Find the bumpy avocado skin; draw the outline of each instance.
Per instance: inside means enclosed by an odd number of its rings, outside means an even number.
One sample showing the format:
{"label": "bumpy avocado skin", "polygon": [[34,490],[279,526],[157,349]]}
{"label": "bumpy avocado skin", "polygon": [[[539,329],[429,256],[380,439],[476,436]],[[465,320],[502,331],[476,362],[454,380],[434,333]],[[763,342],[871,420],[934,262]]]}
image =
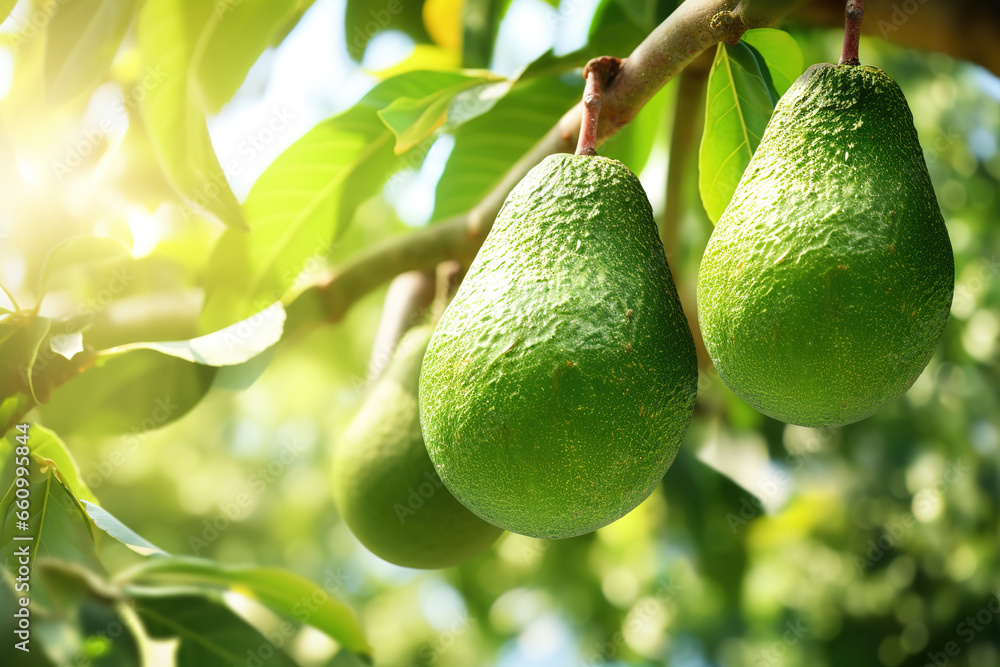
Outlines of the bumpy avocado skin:
{"label": "bumpy avocado skin", "polygon": [[438,324],[423,362],[419,404],[427,449],[442,479],[457,498],[484,519],[513,532],[544,538],[563,538],[590,532],[623,516],[649,496],[672,462],[692,414],[696,394],[697,366],[693,340],[674,287],[647,198],[638,180],[621,162],[601,157],[555,155],[535,167],[512,191],[455,297]]}
{"label": "bumpy avocado skin", "polygon": [[417,404],[418,382],[421,360],[432,332],[432,326],[420,326],[406,334],[381,378],[377,382],[335,449],[333,488],[335,502],[349,528],[368,549],[385,560],[406,567],[428,569],[450,567],[485,552],[503,531],[481,520],[459,503],[441,483],[426,452],[421,434]]}
{"label": "bumpy avocado skin", "polygon": [[760,144],[710,240],[701,265],[698,289],[699,320],[705,344],[723,380],[757,410],[782,421],[812,427],[844,425],[870,416],[900,396],[911,386],[931,358],[948,318],[954,286],[954,262],[951,246],[906,101],[896,82],[878,68],[822,64],[809,68],[780,99]]}

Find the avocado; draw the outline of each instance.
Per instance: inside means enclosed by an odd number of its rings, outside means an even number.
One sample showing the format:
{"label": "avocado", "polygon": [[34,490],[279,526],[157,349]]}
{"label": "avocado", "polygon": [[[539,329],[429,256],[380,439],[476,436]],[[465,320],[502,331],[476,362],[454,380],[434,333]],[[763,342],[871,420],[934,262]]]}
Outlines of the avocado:
{"label": "avocado", "polygon": [[899,86],[882,70],[867,66],[819,64],[808,69],[780,99],[757,149],[709,241],[700,267],[697,298],[700,324],[706,347],[721,377],[732,390],[759,411],[781,421],[810,427],[839,426],[870,416],[906,392],[932,357],[948,318],[954,286],[954,261],[949,239],[907,104]]}
{"label": "avocado", "polygon": [[407,567],[428,569],[450,567],[485,552],[503,531],[478,518],[458,502],[441,483],[427,454],[421,434],[417,405],[419,369],[433,326],[425,325],[410,330],[402,339],[382,377],[378,379],[334,451],[333,490],[335,501],[345,522],[362,544],[384,560]]}
{"label": "avocado", "polygon": [[563,538],[590,532],[621,517],[649,496],[673,460],[690,420],[696,395],[697,365],[692,336],[677,296],[649,204],[639,180],[621,162],[603,157],[561,154],[548,157],[529,172],[508,197],[456,295],[438,323],[423,362],[420,385],[420,413],[426,445],[440,477],[455,496],[480,517],[510,531],[542,538]]}

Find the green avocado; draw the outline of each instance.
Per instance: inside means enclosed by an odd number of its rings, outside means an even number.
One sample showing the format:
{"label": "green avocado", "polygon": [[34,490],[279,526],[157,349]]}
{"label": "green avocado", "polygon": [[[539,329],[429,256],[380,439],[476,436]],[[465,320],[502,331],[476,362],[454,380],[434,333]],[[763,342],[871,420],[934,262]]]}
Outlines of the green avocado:
{"label": "green avocado", "polygon": [[421,370],[420,411],[426,446],[443,482],[461,502],[487,521],[514,532],[542,538],[563,538],[590,532],[622,517],[649,496],[674,458],[691,416],[696,395],[697,365],[693,339],[675,290],[647,198],[638,179],[622,163],[601,156],[551,155],[530,171],[510,194],[460,288],[435,329]]}
{"label": "green avocado", "polygon": [[429,459],[422,439],[417,408],[417,395],[420,364],[433,328],[429,325],[414,328],[404,336],[383,375],[377,380],[359,412],[349,426],[334,452],[333,494],[343,519],[362,544],[384,560],[407,567],[428,569],[450,567],[485,552],[503,531],[473,515],[444,488]]}
{"label": "green avocado", "polygon": [[698,287],[699,320],[705,344],[721,377],[743,400],[774,419],[810,427],[838,426],[863,419],[895,400],[911,386],[931,358],[948,319],[954,284],[954,261],[950,243],[907,104],[899,87],[886,73],[874,67],[821,64],[809,68],[780,99],[762,139],[711,238],[701,263]]}

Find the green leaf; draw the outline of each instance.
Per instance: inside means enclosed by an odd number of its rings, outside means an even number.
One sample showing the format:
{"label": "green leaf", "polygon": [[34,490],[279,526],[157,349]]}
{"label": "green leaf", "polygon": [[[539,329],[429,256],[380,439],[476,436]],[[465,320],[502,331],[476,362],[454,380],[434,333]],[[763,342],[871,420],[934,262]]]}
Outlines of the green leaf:
{"label": "green leaf", "polygon": [[137,20],[137,38],[145,73],[140,108],[157,159],[174,188],[196,209],[208,212],[231,228],[247,229],[246,221],[216,156],[208,133],[203,102],[195,79],[205,48],[223,17],[222,9],[227,5],[199,0],[146,0]]}
{"label": "green leaf", "polygon": [[741,38],[755,49],[763,57],[775,88],[779,96],[785,92],[804,70],[804,64],[802,51],[795,39],[785,31],[765,28],[748,30]]}
{"label": "green leaf", "polygon": [[136,9],[136,0],[67,0],[58,6],[47,26],[44,69],[47,93],[50,100],[61,102],[90,91],[103,80],[125,36]]}
{"label": "green leaf", "polygon": [[251,664],[261,667],[293,667],[297,664],[253,627],[220,602],[194,595],[162,597],[155,592],[136,593],[136,609],[148,632],[153,638],[161,640],[176,638],[180,640],[176,655],[176,664],[186,667],[216,667],[220,665],[236,665]]}
{"label": "green leaf", "polygon": [[735,46],[722,43],[718,45],[708,82],[705,124],[699,155],[699,189],[705,210],[713,223],[717,222],[728,204],[745,169],[762,136],[773,109],[776,95],[763,60],[755,50],[741,42]]}
{"label": "green leaf", "polygon": [[217,368],[193,363],[151,350],[135,350],[125,354],[101,359],[93,366],[54,391],[49,403],[40,407],[44,423],[62,434],[116,435],[123,434],[121,452],[132,452],[138,445],[141,433],[161,427],[180,418],[200,402],[212,385]]}
{"label": "green leaf", "polygon": [[267,370],[273,360],[278,348],[277,346],[273,346],[244,363],[232,366],[221,367],[215,379],[213,387],[224,390],[241,391],[247,389]]}
{"label": "green leaf", "polygon": [[476,77],[435,92],[421,99],[406,97],[397,98],[385,108],[378,111],[378,116],[393,133],[396,140],[394,151],[397,155],[404,153],[428,138],[434,131],[442,127],[448,119],[449,106],[457,95],[472,88],[492,81],[496,81],[496,77]]}
{"label": "green leaf", "polygon": [[138,667],[142,664],[139,639],[132,631],[126,615],[132,612],[119,599],[120,593],[99,576],[84,568],[61,560],[39,558],[35,564],[40,581],[50,595],[59,612],[53,619],[36,619],[42,622],[34,628],[41,639],[41,649],[58,665],[93,665],[97,667]]}
{"label": "green leaf", "polygon": [[[99,505],[99,502],[90,489],[81,478],[79,468],[65,444],[54,432],[38,424],[31,424],[29,431],[29,439],[31,452],[34,456],[48,459],[55,463],[61,480],[75,497]],[[12,445],[16,447],[15,432],[6,437]]]}
{"label": "green leaf", "polygon": [[[51,608],[52,602],[48,593],[36,578],[38,574],[32,565],[37,557],[55,558],[80,565],[94,572],[104,573],[96,554],[94,538],[89,520],[80,505],[52,470],[42,473],[37,465],[31,465],[31,484],[28,488],[27,510],[20,508],[15,501],[14,485],[0,503],[0,567],[10,576],[16,579],[22,556],[20,551],[26,547],[30,579],[32,604]],[[20,524],[23,519],[17,513],[28,512],[28,530],[23,530]],[[15,539],[30,536],[30,540]]]}
{"label": "green leaf", "polygon": [[107,511],[98,505],[84,500],[80,500],[87,514],[93,522],[95,526],[140,555],[147,556],[152,554],[167,555],[165,551],[155,545],[139,535]]}
{"label": "green leaf", "polygon": [[511,166],[547,132],[554,124],[582,95],[582,81],[576,85],[568,84],[558,77],[546,77],[519,83],[490,110],[458,128],[454,134],[455,144],[436,189],[435,207],[432,219],[437,220],[468,211],[498,182]]}
{"label": "green leaf", "polygon": [[35,372],[35,367],[42,344],[48,335],[51,327],[51,322],[48,318],[40,317],[36,317],[28,329],[28,358],[25,373],[27,378],[28,386],[32,397],[36,402],[41,402],[37,393],[34,380]]}
{"label": "green leaf", "polygon": [[236,3],[229,0],[218,4],[221,19],[205,46],[197,71],[197,79],[208,111],[215,113],[229,100],[243,82],[249,69],[271,42],[274,35],[292,15],[297,5],[296,0],[242,0]]}
{"label": "green leaf", "polygon": [[[34,310],[22,310],[0,322],[0,395],[4,400],[20,393],[31,397],[35,379],[32,375],[37,374],[36,361],[51,325],[50,320],[38,316]],[[40,393],[44,393],[45,386],[42,382],[38,388]],[[36,372],[29,375],[29,368]],[[10,412],[8,416],[16,413]]]}
{"label": "green leaf", "polygon": [[348,52],[353,59],[360,61],[370,39],[383,30],[389,29],[403,32],[419,43],[425,43],[431,41],[423,24],[422,12],[424,0],[347,0],[344,23],[345,39]]}
{"label": "green leaf", "polygon": [[39,281],[39,288],[42,293],[64,273],[83,268],[98,266],[107,266],[129,258],[132,250],[119,239],[112,237],[86,236],[78,236],[65,239],[50,250],[43,261]]}
{"label": "green leaf", "polygon": [[5,436],[12,427],[20,420],[20,416],[27,410],[30,399],[26,394],[18,393],[3,399],[0,403],[0,437]]}
{"label": "green leaf", "polygon": [[246,318],[281,298],[313,257],[326,255],[359,206],[366,199],[377,193],[388,178],[404,164],[393,152],[393,136],[376,114],[401,96],[420,99],[470,78],[458,72],[407,72],[380,83],[351,109],[316,126],[278,157],[253,186],[243,207],[252,228],[250,235],[228,230],[220,239],[210,260],[206,283],[207,296],[200,324],[200,331],[215,331]]}
{"label": "green leaf", "polygon": [[[371,649],[355,616],[349,608],[332,596],[333,591],[327,591],[293,573],[276,568],[225,566],[198,559],[173,557],[149,560],[122,574],[118,579],[125,584],[133,586],[193,586],[211,589],[231,590],[258,601],[274,611],[304,622],[325,633],[353,652],[370,655]],[[303,604],[310,602],[307,613],[303,614]]]}
{"label": "green leaf", "polygon": [[138,342],[119,346],[110,351],[115,355],[141,349],[148,349],[191,362],[211,366],[231,366],[245,363],[271,347],[281,338],[286,317],[285,310],[279,302],[274,304],[245,320],[215,332],[188,340],[156,342]]}

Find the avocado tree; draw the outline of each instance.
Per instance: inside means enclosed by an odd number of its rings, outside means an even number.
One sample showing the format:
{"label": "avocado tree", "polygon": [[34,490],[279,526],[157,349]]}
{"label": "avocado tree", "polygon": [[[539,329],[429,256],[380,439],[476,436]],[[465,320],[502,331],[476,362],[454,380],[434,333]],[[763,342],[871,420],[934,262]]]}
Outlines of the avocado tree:
{"label": "avocado tree", "polygon": [[512,0],[24,0],[0,3],[0,183],[0,430],[0,653],[3,665],[876,665],[1000,665],[1000,291],[996,221],[1000,212],[1000,8],[993,2],[794,0]]}

